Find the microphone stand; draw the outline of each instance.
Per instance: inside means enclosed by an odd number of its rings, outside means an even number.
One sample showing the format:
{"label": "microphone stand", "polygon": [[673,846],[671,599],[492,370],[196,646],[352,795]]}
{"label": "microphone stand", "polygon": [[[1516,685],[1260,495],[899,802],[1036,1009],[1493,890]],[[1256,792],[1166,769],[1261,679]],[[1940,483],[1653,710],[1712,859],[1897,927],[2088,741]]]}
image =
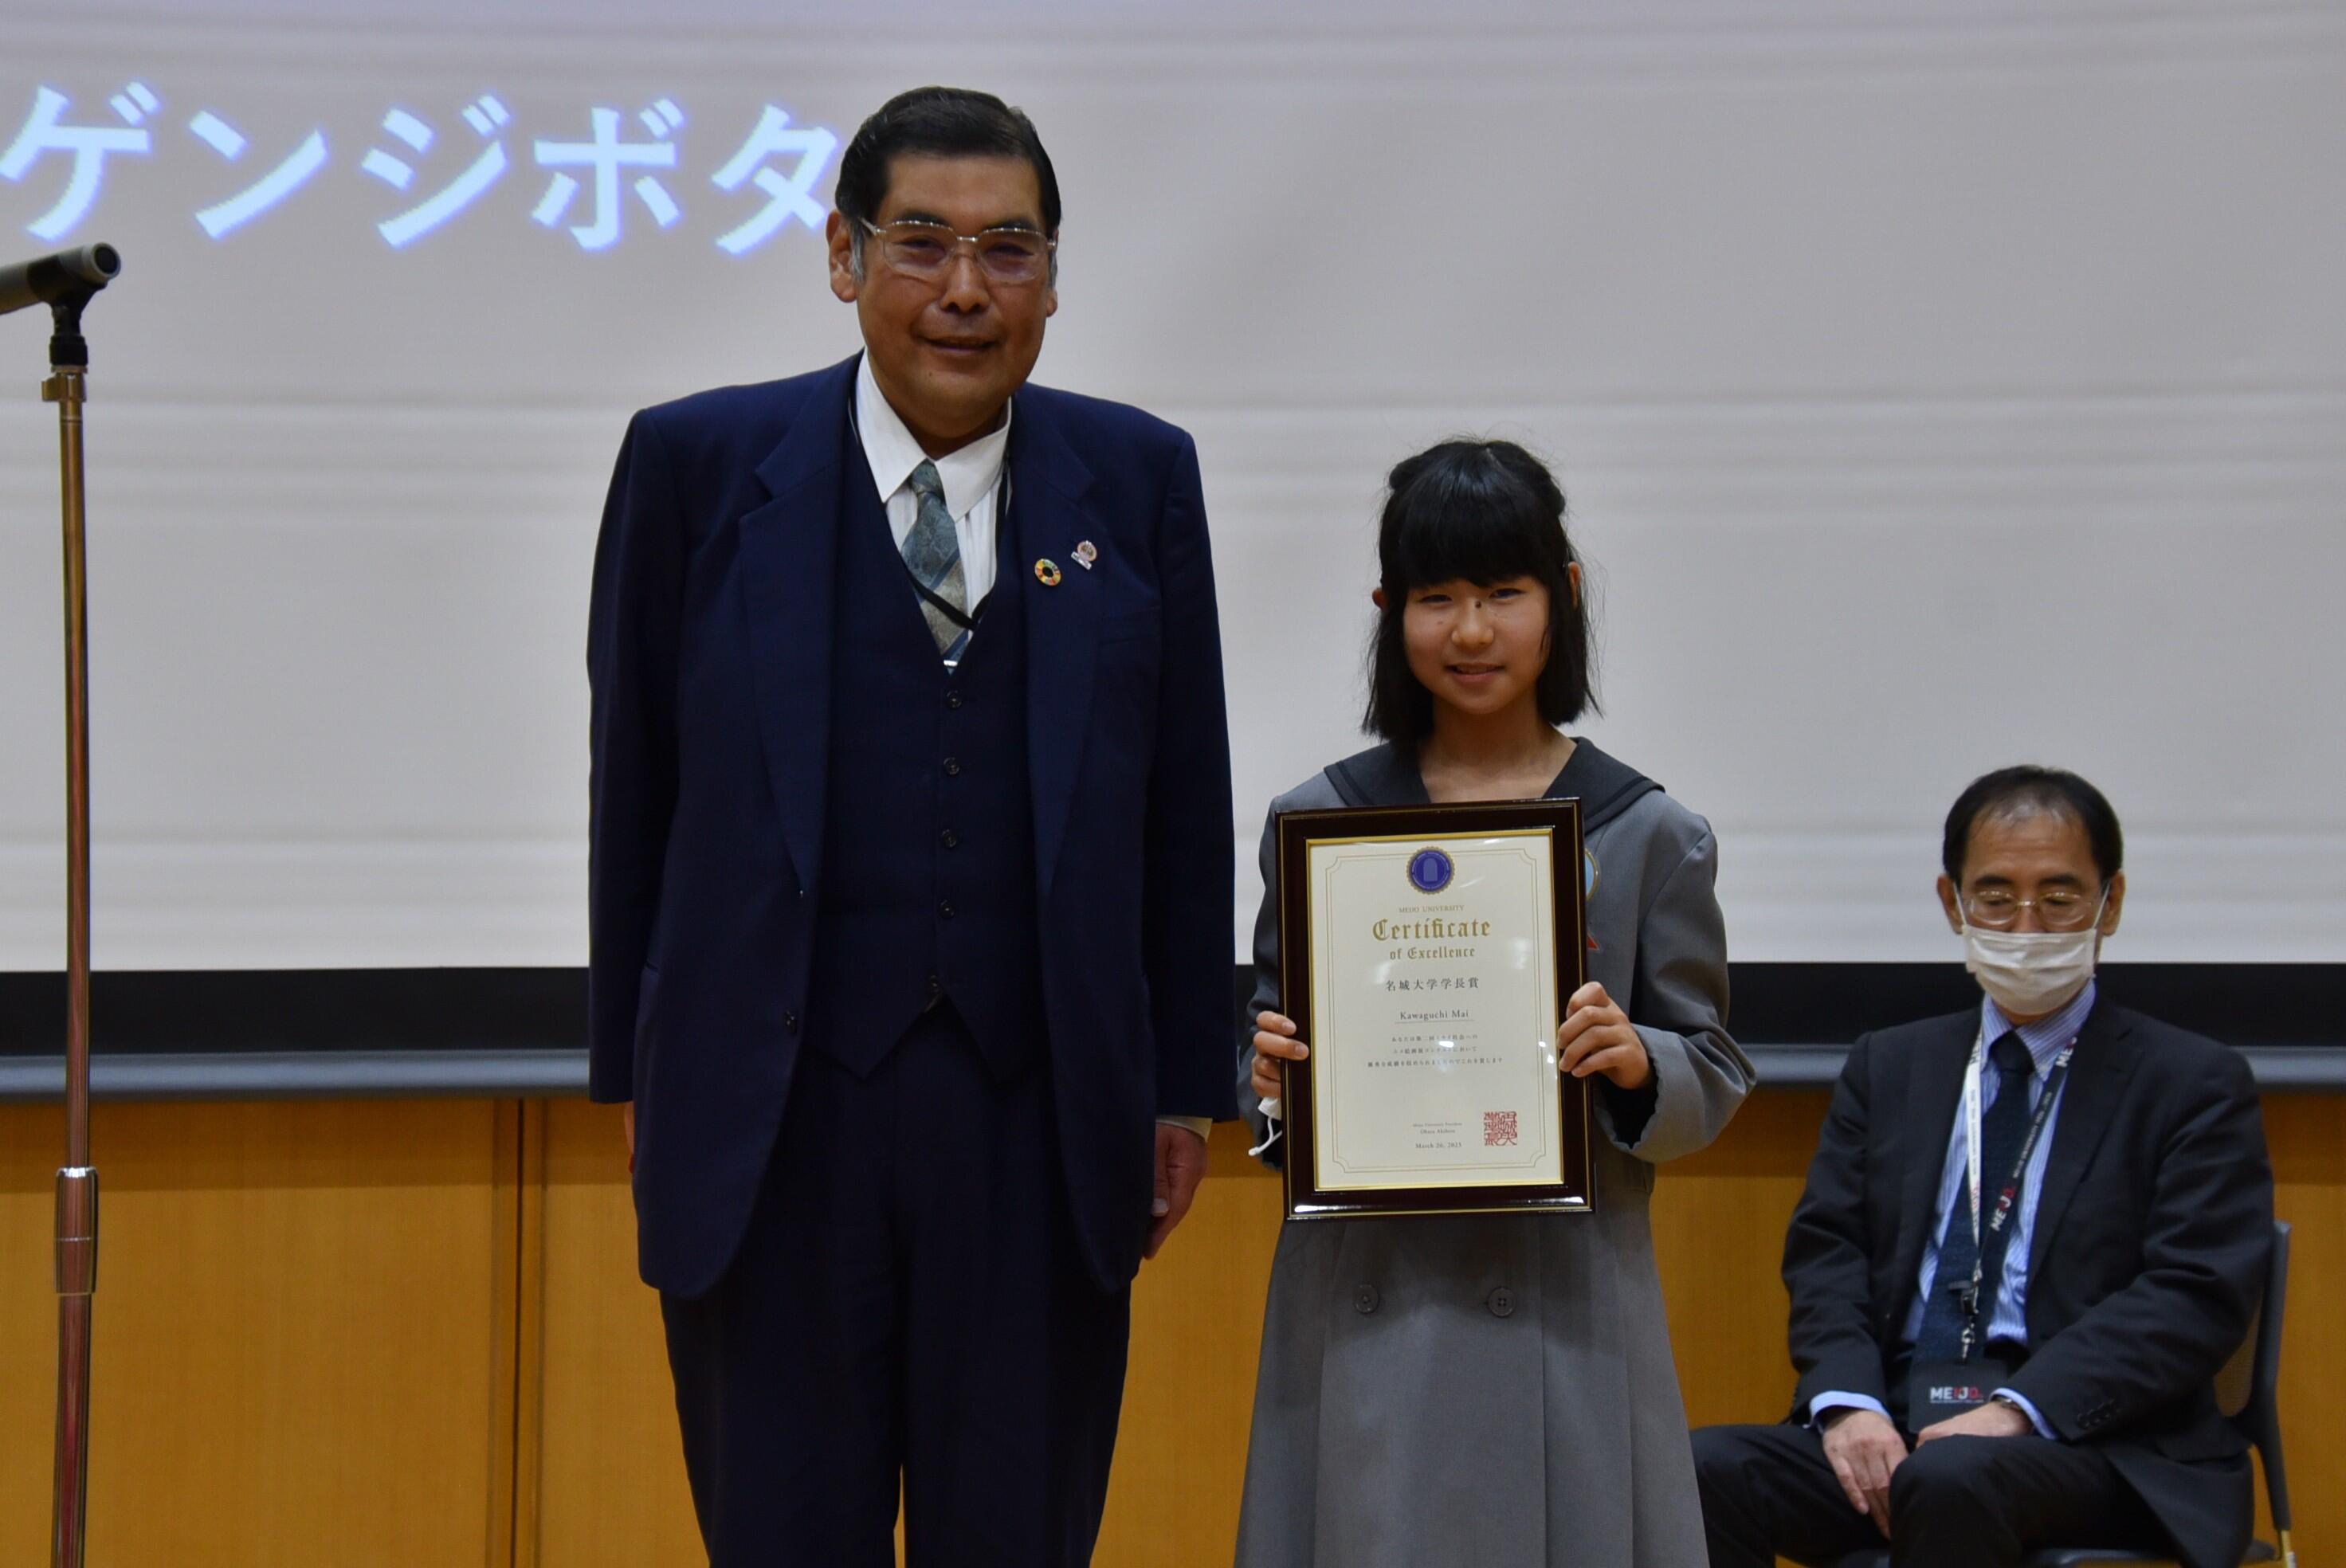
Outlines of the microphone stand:
{"label": "microphone stand", "polygon": [[87,1490],[87,1420],[93,1298],[97,1278],[98,1183],[90,1157],[89,1091],[90,866],[86,532],[83,417],[88,354],[80,315],[100,284],[77,288],[52,301],[51,374],[41,388],[44,400],[57,404],[60,427],[64,560],[67,810],[67,923],[66,1156],[56,1181],[56,1288],[59,1298],[58,1374],[54,1481],[53,1568],[83,1568]]}

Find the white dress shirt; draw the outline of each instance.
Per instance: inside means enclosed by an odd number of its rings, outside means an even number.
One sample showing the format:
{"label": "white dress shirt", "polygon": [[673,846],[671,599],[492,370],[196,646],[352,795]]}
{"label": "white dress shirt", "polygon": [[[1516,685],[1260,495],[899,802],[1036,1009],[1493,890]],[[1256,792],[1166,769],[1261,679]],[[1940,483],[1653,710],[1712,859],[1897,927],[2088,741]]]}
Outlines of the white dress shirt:
{"label": "white dress shirt", "polygon": [[867,355],[859,364],[856,377],[855,409],[857,433],[900,553],[918,518],[919,501],[909,482],[913,472],[924,461],[933,461],[942,482],[947,508],[954,517],[969,607],[974,612],[993,587],[996,573],[996,537],[1004,469],[1014,406],[1006,406],[999,428],[942,457],[931,459],[876,385]]}
{"label": "white dress shirt", "polygon": [[[1006,405],[999,428],[942,457],[931,459],[876,385],[867,355],[858,363],[854,411],[858,434],[877,492],[883,504],[899,553],[917,520],[920,503],[909,482],[913,472],[924,460],[934,462],[955,527],[968,603],[973,611],[983,603],[995,583],[998,515],[1007,489],[1003,483],[1014,404]],[[1203,1140],[1211,1128],[1206,1118],[1161,1116],[1159,1122],[1184,1127]]]}

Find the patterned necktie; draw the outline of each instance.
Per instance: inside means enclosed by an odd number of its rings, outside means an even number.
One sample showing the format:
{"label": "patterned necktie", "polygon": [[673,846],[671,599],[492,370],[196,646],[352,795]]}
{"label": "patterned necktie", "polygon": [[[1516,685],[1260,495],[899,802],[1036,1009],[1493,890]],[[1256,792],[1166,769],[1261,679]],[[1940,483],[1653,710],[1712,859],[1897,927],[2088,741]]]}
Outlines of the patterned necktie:
{"label": "patterned necktie", "polygon": [[908,482],[918,501],[917,519],[902,545],[905,565],[923,592],[919,602],[939,650],[949,665],[956,661],[970,635],[967,624],[967,593],[955,524],[945,500],[941,477],[933,463],[923,460],[913,471]]}
{"label": "patterned necktie", "polygon": [[1955,1361],[1962,1355],[1963,1293],[1970,1288],[1975,1259],[1982,1268],[1974,1351],[1984,1349],[2000,1283],[2004,1254],[2018,1218],[2018,1196],[2001,1232],[1991,1235],[1985,1230],[1999,1191],[2019,1156],[2032,1109],[2027,1091],[2035,1064],[2017,1033],[2007,1033],[1996,1041],[1989,1054],[2000,1075],[1994,1101],[1983,1112],[1980,1159],[1982,1241],[1986,1248],[1984,1257],[1974,1244],[1967,1186],[1959,1181],[1948,1213],[1931,1290],[1914,1350],[1916,1364]]}

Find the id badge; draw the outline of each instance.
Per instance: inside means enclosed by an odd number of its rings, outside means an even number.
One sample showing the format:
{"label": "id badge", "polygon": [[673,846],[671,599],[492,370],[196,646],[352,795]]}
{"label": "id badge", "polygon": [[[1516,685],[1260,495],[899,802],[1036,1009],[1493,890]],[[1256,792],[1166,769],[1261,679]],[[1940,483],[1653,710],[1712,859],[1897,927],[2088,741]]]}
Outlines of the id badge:
{"label": "id badge", "polygon": [[1928,1427],[1986,1403],[1992,1392],[2008,1380],[2008,1369],[1997,1361],[1984,1359],[1964,1362],[1924,1364],[1912,1369],[1907,1409],[1909,1431],[1917,1434]]}

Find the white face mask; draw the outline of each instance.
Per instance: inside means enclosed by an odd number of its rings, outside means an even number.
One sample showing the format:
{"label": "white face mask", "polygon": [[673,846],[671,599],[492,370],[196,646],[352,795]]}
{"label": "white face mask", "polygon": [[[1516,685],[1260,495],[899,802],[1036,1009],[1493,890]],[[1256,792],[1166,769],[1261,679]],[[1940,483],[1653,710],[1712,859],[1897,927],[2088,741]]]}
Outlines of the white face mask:
{"label": "white face mask", "polygon": [[2094,925],[2075,932],[2009,932],[1983,930],[1965,924],[1966,966],[1990,997],[2008,1015],[2032,1017],[2053,1012],[2076,995],[2095,973],[2098,932]]}

